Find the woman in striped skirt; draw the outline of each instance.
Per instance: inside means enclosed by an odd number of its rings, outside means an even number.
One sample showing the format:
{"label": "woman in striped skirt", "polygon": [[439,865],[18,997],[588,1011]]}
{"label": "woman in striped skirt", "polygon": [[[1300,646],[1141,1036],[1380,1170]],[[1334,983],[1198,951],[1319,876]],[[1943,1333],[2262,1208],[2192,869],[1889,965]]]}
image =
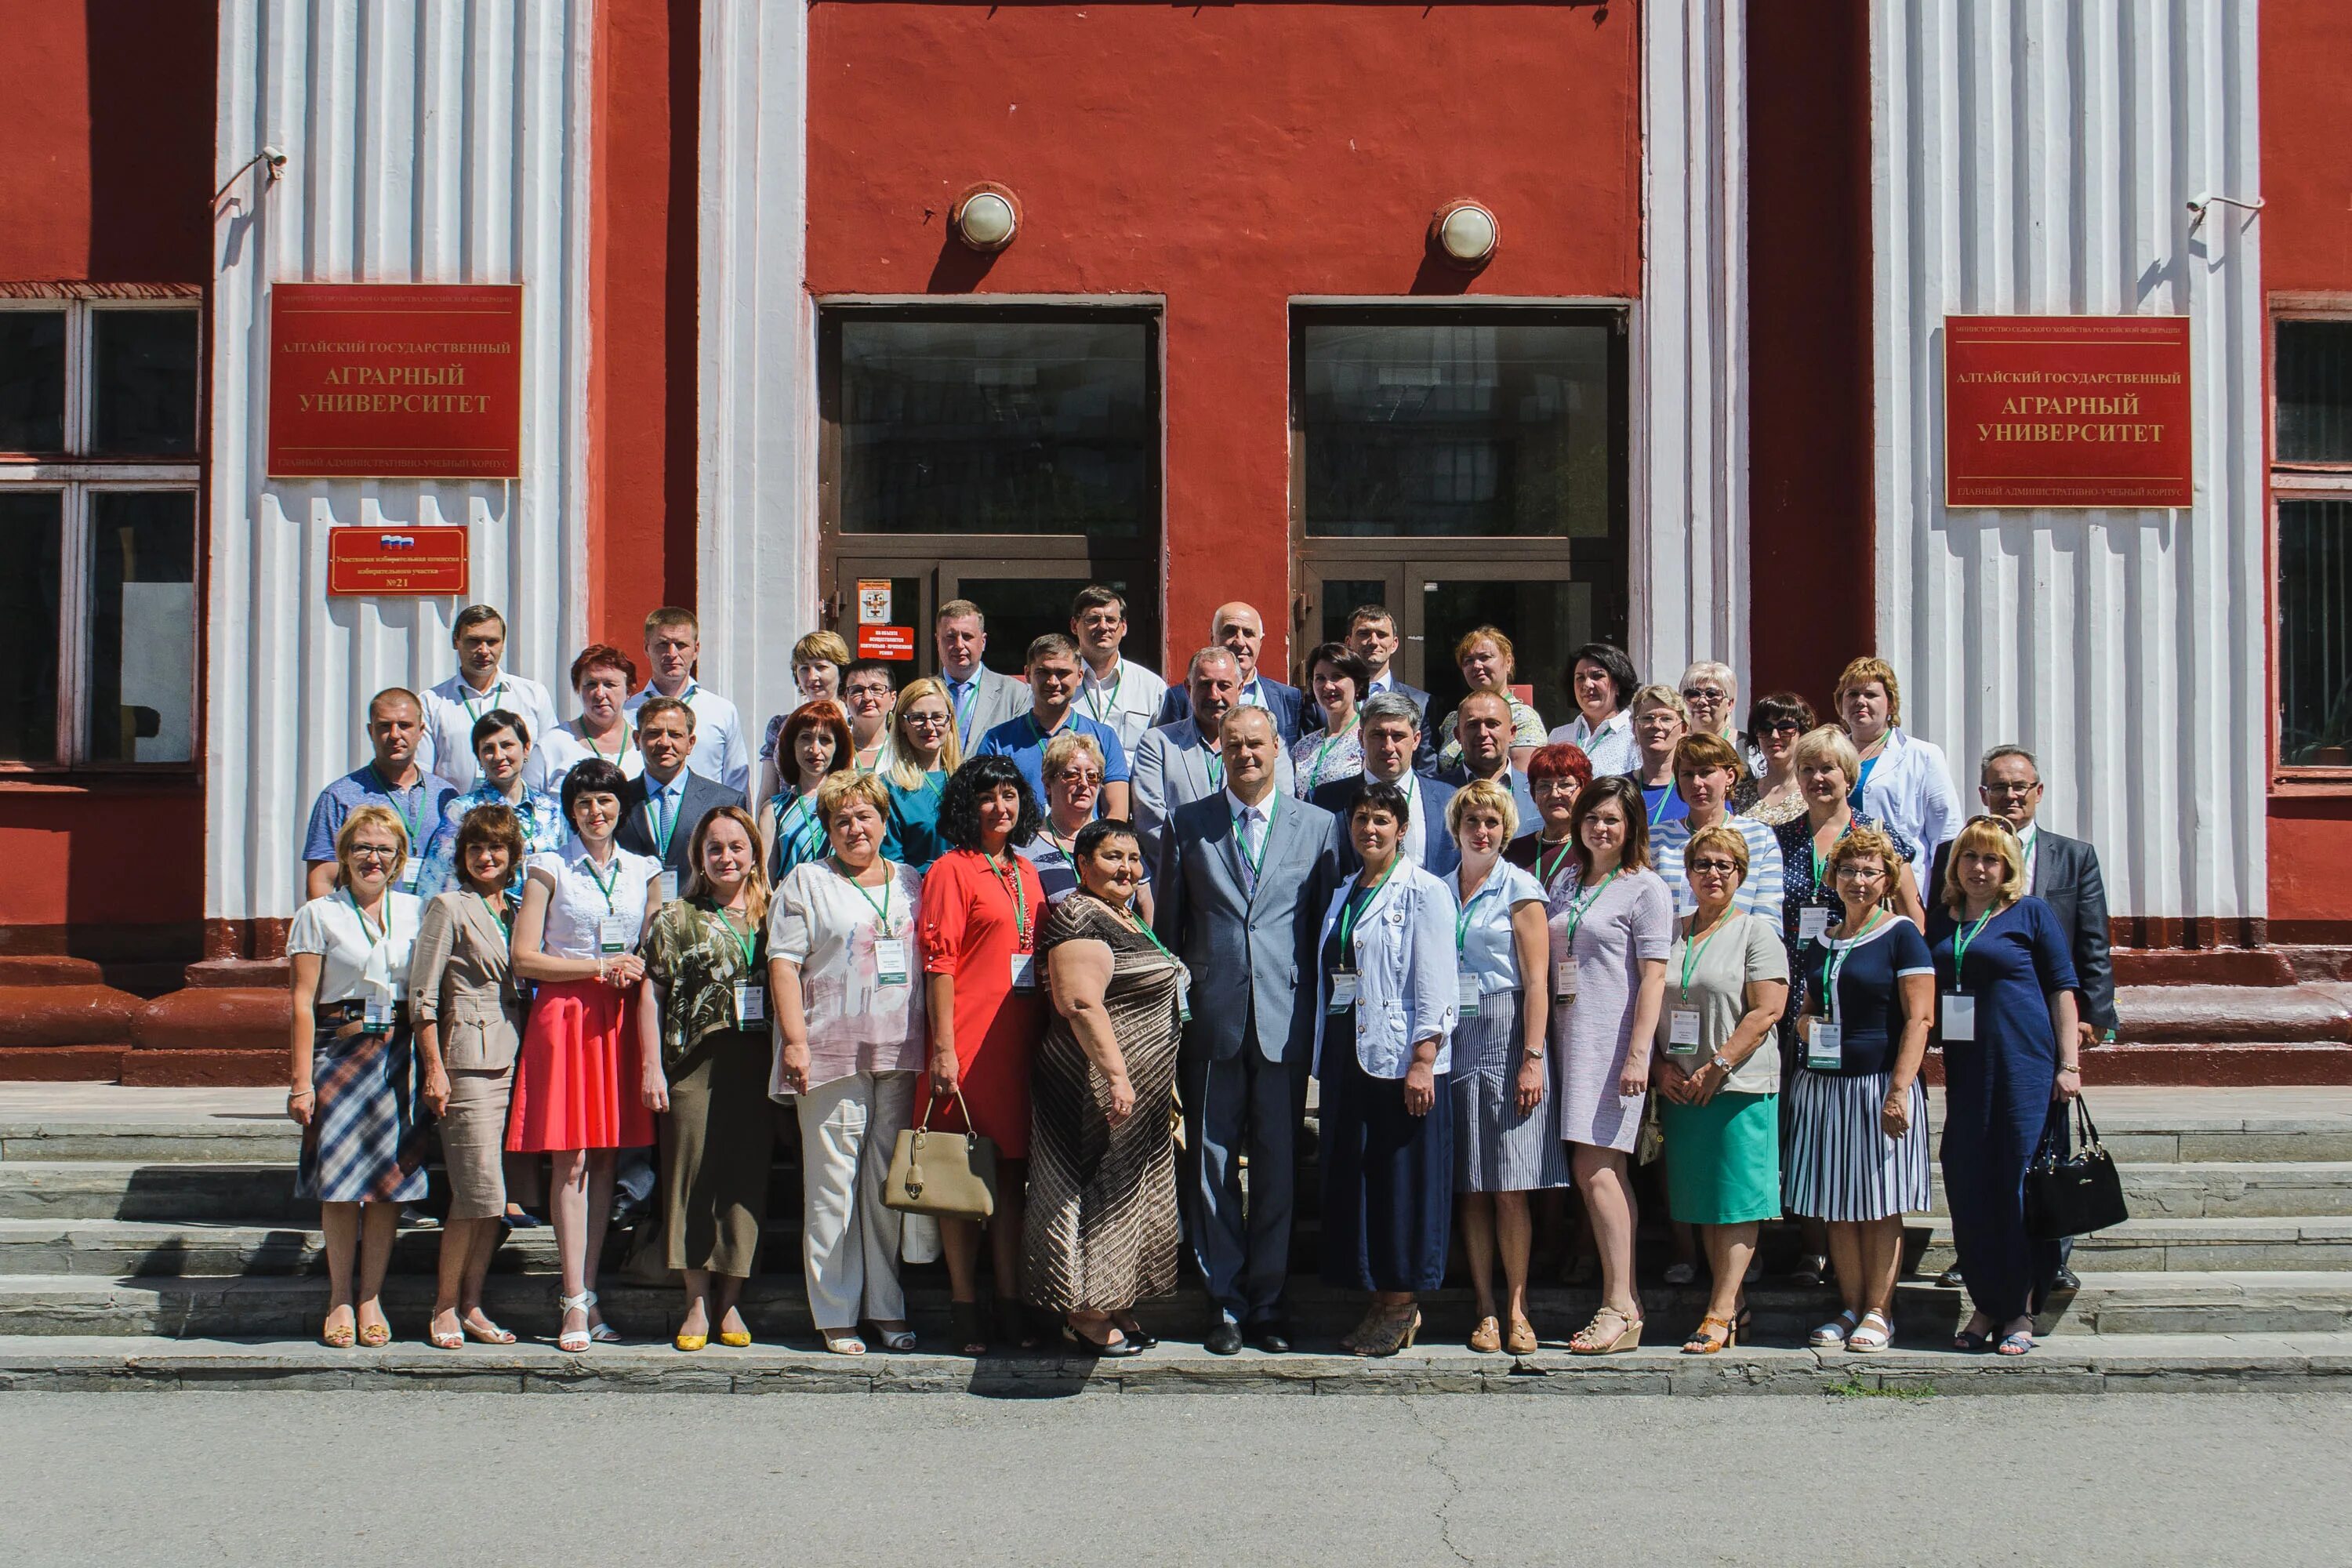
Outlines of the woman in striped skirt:
{"label": "woman in striped skirt", "polygon": [[1935,970],[1918,927],[1883,908],[1904,867],[1892,839],[1875,826],[1856,826],[1831,848],[1827,867],[1844,914],[1821,939],[1801,944],[1796,973],[1806,993],[1796,1032],[1801,1044],[1800,1068],[1790,1085],[1791,1118],[1786,1163],[1788,1208],[1825,1221],[1843,1310],[1811,1334],[1811,1345],[1866,1352],[1888,1346],[1904,1215],[1927,1209],[1930,1199],[1926,1096],[1917,1079],[1934,1013]]}

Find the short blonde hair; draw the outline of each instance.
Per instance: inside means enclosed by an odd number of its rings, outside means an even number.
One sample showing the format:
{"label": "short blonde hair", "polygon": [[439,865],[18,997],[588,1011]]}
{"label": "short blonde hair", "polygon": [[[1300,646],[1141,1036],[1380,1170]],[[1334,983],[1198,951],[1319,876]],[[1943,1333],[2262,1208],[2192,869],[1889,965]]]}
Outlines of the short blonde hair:
{"label": "short blonde hair", "polygon": [[1874,824],[1854,824],[1832,847],[1825,858],[1825,869],[1833,874],[1835,868],[1848,861],[1872,857],[1879,858],[1891,882],[1897,879],[1906,862],[1891,835]]}
{"label": "short blonde hair", "polygon": [[1708,679],[1716,681],[1725,688],[1727,706],[1737,705],[1738,688],[1736,676],[1729,666],[1719,661],[1697,660],[1688,665],[1681,676],[1680,684],[1688,687],[1695,679]]}
{"label": "short blonde hair", "polygon": [[795,665],[823,662],[844,667],[851,662],[851,651],[845,640],[838,634],[830,630],[819,630],[802,637],[793,645],[792,662]]}
{"label": "short blonde hair", "polygon": [[1689,863],[1706,850],[1722,850],[1737,866],[1739,879],[1743,883],[1750,867],[1749,852],[1744,836],[1726,823],[1700,829],[1692,835],[1685,846],[1683,853],[1685,878],[1687,881]]}
{"label": "short blonde hair", "polygon": [[1482,625],[1468,631],[1458,639],[1454,651],[1454,662],[1460,666],[1479,642],[1492,642],[1496,647],[1505,665],[1515,673],[1516,669],[1515,647],[1509,637],[1500,629],[1490,625]]}
{"label": "short blonde hair", "polygon": [[1091,735],[1072,730],[1063,731],[1046,744],[1041,756],[1041,777],[1048,791],[1055,777],[1081,752],[1090,755],[1097,771],[1107,770],[1107,763],[1100,746]]}
{"label": "short blonde hair", "polygon": [[1887,694],[1890,727],[1901,722],[1901,704],[1899,682],[1891,665],[1874,656],[1853,659],[1841,674],[1832,693],[1832,711],[1842,709],[1843,698],[1850,689],[1874,681],[1883,685]]}
{"label": "short blonde hair", "polygon": [[1628,704],[1628,713],[1637,718],[1645,708],[1664,707],[1675,712],[1687,730],[1690,721],[1688,710],[1678,691],[1667,685],[1654,683],[1639,688]]}
{"label": "short blonde hair", "polygon": [[1998,852],[2006,868],[2000,892],[2000,904],[2005,906],[2026,895],[2024,850],[2013,828],[2003,819],[1982,815],[1969,819],[1949,847],[1940,896],[1947,910],[1957,919],[1965,909],[1966,900],[1959,876],[1959,864],[1963,854]]}
{"label": "short blonde hair", "polygon": [[1818,726],[1801,737],[1790,751],[1791,770],[1800,772],[1824,760],[1835,763],[1844,776],[1849,793],[1853,791],[1859,781],[1861,763],[1858,752],[1843,729],[1833,724]]}
{"label": "short blonde hair", "polygon": [[360,832],[369,827],[387,829],[399,847],[389,869],[389,880],[396,885],[413,851],[406,826],[399,814],[388,805],[372,803],[362,805],[351,812],[336,834],[335,845],[338,868],[334,886],[341,888],[350,885],[352,847]]}
{"label": "short blonde hair", "polygon": [[817,818],[830,830],[835,815],[852,800],[862,800],[872,805],[887,823],[889,815],[890,800],[887,785],[879,774],[850,769],[842,769],[824,775],[816,792]]}
{"label": "short blonde hair", "polygon": [[1509,788],[1493,780],[1475,780],[1457,790],[1449,802],[1445,813],[1448,834],[1458,838],[1463,818],[1471,809],[1491,810],[1505,822],[1505,838],[1507,842],[1517,836],[1519,824],[1514,792]]}

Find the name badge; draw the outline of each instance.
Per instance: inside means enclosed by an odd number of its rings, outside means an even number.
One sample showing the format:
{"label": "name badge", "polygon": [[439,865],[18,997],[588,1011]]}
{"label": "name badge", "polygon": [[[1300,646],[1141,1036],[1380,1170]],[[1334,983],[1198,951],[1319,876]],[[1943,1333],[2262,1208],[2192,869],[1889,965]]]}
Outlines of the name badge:
{"label": "name badge", "polygon": [[1360,977],[1356,972],[1349,970],[1334,971],[1330,977],[1328,1000],[1327,1011],[1333,1014],[1343,1013],[1354,1005],[1358,1000]]}
{"label": "name badge", "polygon": [[1457,971],[1457,1017],[1465,1022],[1479,1017],[1482,997],[1481,981],[1475,973],[1465,968]]}
{"label": "name badge", "polygon": [[1838,1070],[1842,1068],[1843,1056],[1842,1042],[1843,1026],[1816,1019],[1810,1029],[1806,1051],[1806,1066],[1816,1070]]}
{"label": "name badge", "polygon": [[1176,984],[1176,998],[1178,1020],[1180,1024],[1189,1023],[1192,1016],[1189,1005],[1189,974],[1180,969]]}
{"label": "name badge", "polygon": [[1672,1010],[1669,1014],[1669,1034],[1667,1054],[1674,1057],[1696,1056],[1700,1045],[1700,1014],[1695,1010]]}
{"label": "name badge", "polygon": [[379,994],[372,994],[363,1000],[362,1027],[369,1032],[388,1032],[394,1026],[394,1000]]}
{"label": "name badge", "polygon": [[1036,988],[1034,952],[1015,952],[1010,956],[1010,971],[1013,988],[1017,991],[1031,991]]}
{"label": "name badge", "polygon": [[660,900],[666,903],[678,900],[680,895],[679,873],[673,869],[666,869],[660,873]]}
{"label": "name badge", "polygon": [[599,952],[605,954],[615,954],[626,952],[631,942],[630,917],[615,913],[600,918],[595,921]]}
{"label": "name badge", "polygon": [[736,1021],[740,1026],[765,1021],[765,985],[756,981],[740,980],[732,984],[733,996]]}
{"label": "name badge", "polygon": [[1818,906],[1809,906],[1800,910],[1799,936],[1800,941],[1819,941],[1824,936],[1830,923],[1830,910]]}
{"label": "name badge", "polygon": [[1556,961],[1554,995],[1560,1004],[1573,1004],[1577,996],[1575,960],[1570,958]]}
{"label": "name badge", "polygon": [[1972,1041],[1976,1038],[1975,1030],[1976,999],[1973,995],[1962,993],[1948,993],[1942,998],[1942,1037],[1948,1041]]}
{"label": "name badge", "polygon": [[[906,941],[902,938],[877,938],[874,943],[877,971],[877,984],[881,986],[898,986],[908,984],[908,975]],[[1016,984],[1019,971],[1016,963]]]}

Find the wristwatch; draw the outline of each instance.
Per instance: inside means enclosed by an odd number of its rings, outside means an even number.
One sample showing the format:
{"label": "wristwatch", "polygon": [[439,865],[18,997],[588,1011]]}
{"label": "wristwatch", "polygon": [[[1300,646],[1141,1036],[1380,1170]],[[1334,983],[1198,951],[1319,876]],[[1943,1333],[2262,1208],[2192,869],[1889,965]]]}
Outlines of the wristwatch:
{"label": "wristwatch", "polygon": [[1727,1079],[1734,1072],[1733,1066],[1718,1052],[1712,1056],[1708,1065],[1719,1069]]}
{"label": "wristwatch", "polygon": [[1549,1049],[1542,1047],[1522,1051],[1523,1059],[1531,1062],[1543,1062],[1547,1058]]}

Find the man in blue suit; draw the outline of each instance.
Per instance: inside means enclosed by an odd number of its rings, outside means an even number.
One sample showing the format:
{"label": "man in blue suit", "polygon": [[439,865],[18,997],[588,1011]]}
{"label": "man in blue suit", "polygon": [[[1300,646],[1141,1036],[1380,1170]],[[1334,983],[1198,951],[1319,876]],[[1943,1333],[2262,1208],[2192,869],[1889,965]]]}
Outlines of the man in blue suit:
{"label": "man in blue suit", "polygon": [[[1393,615],[1383,605],[1369,604],[1357,606],[1349,616],[1345,645],[1364,662],[1370,675],[1365,691],[1358,694],[1360,707],[1375,696],[1393,691],[1412,700],[1422,736],[1412,763],[1413,773],[1427,774],[1434,772],[1437,754],[1433,728],[1428,721],[1429,692],[1401,681],[1393,671],[1393,659],[1402,643]],[[1320,732],[1325,721],[1320,707],[1309,703],[1303,716],[1303,733]]]}
{"label": "man in blue suit", "polygon": [[[1444,877],[1459,868],[1459,851],[1447,828],[1444,814],[1457,786],[1413,772],[1411,764],[1423,742],[1419,712],[1405,691],[1391,689],[1365,702],[1360,719],[1364,773],[1318,785],[1308,797],[1313,804],[1332,813],[1342,824],[1368,781],[1393,784],[1407,795],[1411,813],[1401,845],[1402,854],[1436,876]],[[1349,837],[1343,831],[1339,841],[1342,876],[1354,872],[1359,863]]]}
{"label": "man in blue suit", "polygon": [[[1331,815],[1277,789],[1276,763],[1282,751],[1270,715],[1263,709],[1235,708],[1220,728],[1224,783],[1217,793],[1175,808],[1163,835],[1154,884],[1156,929],[1193,976],[1178,1071],[1186,1129],[1178,1184],[1188,1243],[1206,1282],[1216,1321],[1203,1345],[1214,1354],[1235,1354],[1245,1342],[1274,1354],[1291,1348],[1283,1310],[1294,1210],[1295,1146],[1312,1058],[1317,988],[1311,980],[1320,925],[1340,879],[1338,823]],[[1245,1205],[1238,1166],[1245,1153],[1251,1173]]]}
{"label": "man in blue suit", "polygon": [[[1260,674],[1257,660],[1265,638],[1264,622],[1256,611],[1245,603],[1234,602],[1219,606],[1213,618],[1212,641],[1233,653],[1242,681],[1235,706],[1262,708],[1272,716],[1282,749],[1286,753],[1301,733],[1302,710],[1307,707],[1300,689]],[[1188,690],[1171,686],[1156,716],[1155,727],[1177,723],[1192,717]]]}

